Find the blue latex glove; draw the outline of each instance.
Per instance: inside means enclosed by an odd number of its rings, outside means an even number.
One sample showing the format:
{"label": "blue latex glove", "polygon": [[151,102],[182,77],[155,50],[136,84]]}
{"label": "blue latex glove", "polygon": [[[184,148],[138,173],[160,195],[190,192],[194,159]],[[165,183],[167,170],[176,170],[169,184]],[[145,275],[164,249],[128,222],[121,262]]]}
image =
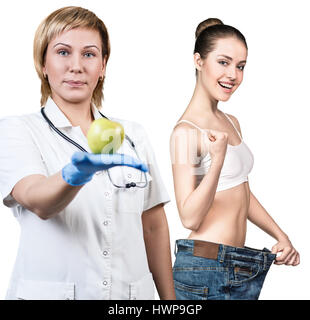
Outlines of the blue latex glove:
{"label": "blue latex glove", "polygon": [[71,163],[67,164],[62,170],[62,176],[65,181],[69,184],[73,186],[77,186],[82,185],[90,181],[95,173],[98,171],[106,170],[112,167],[116,166],[123,165],[135,168],[147,173],[148,169],[147,166],[138,159],[132,157],[124,154],[95,154],[84,152],[75,152],[72,156]]}

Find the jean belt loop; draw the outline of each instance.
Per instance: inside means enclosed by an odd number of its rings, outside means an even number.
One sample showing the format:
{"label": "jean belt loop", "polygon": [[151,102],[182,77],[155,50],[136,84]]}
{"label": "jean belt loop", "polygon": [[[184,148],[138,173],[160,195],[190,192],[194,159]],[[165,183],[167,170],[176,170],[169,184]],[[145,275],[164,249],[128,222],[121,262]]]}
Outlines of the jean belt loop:
{"label": "jean belt loop", "polygon": [[174,254],[176,258],[177,250],[177,241],[175,241]]}
{"label": "jean belt loop", "polygon": [[218,262],[223,263],[224,261],[226,247],[225,245],[220,245],[221,249],[222,249],[221,252],[220,257],[220,261]]}
{"label": "jean belt loop", "polygon": [[267,268],[267,253],[264,252],[263,254],[264,256],[264,261],[263,270],[265,271]]}

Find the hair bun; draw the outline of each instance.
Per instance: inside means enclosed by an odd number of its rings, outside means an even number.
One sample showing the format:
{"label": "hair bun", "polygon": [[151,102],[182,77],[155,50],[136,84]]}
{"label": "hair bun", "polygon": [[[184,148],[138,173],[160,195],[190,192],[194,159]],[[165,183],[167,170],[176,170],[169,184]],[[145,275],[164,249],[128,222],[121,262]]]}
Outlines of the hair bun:
{"label": "hair bun", "polygon": [[199,23],[199,24],[196,29],[196,30],[195,34],[196,40],[198,36],[207,28],[214,25],[224,25],[224,24],[220,19],[214,18],[209,18]]}

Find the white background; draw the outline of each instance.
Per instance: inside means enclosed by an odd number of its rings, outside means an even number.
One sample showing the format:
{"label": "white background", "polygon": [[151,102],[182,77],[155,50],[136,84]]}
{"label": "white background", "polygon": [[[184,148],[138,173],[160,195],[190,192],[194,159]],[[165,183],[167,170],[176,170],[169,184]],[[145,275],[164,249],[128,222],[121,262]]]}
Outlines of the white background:
{"label": "white background", "polygon": [[[136,121],[144,125],[154,148],[163,179],[172,201],[165,207],[170,228],[171,248],[177,238],[186,238],[189,232],[182,227],[175,204],[169,152],[169,138],[174,125],[185,109],[191,97],[195,83],[192,53],[194,46],[194,34],[197,24],[208,17],[217,17],[227,24],[235,26],[245,35],[249,49],[248,61],[242,85],[228,102],[219,104],[220,109],[236,116],[240,123],[244,139],[254,153],[255,163],[249,178],[251,190],[279,225],[288,235],[301,256],[301,263],[298,267],[272,266],[261,294],[260,299],[309,299],[309,276],[310,260],[309,237],[310,232],[309,187],[310,180],[309,167],[309,125],[310,121],[309,84],[310,65],[309,38],[310,25],[306,1],[223,1],[137,1],[132,0],[104,1],[89,1],[86,7],[96,13],[107,25],[111,40],[111,54],[106,75],[105,100],[102,111],[108,115]],[[33,37],[38,24],[54,10],[69,5],[84,5],[85,1],[6,1],[1,6],[0,30],[1,34],[0,47],[1,74],[0,79],[1,96],[0,117],[39,111],[40,84],[34,69],[32,54]],[[0,299],[4,299],[18,246],[20,229],[10,210],[0,203]],[[249,222],[246,245],[258,248],[271,247],[276,241]]]}

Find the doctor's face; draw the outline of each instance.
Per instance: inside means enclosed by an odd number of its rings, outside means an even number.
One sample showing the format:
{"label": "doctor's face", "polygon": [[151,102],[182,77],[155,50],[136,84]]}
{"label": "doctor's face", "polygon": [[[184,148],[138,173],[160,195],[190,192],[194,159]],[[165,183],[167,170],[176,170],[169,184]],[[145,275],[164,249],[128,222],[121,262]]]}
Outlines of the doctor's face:
{"label": "doctor's face", "polygon": [[199,81],[211,98],[217,101],[227,101],[240,85],[243,79],[243,72],[246,62],[247,54],[247,50],[244,44],[239,40],[233,37],[228,38],[222,38],[218,39],[214,50],[208,53],[205,59],[201,59],[199,54],[195,52],[194,60],[198,73]]}
{"label": "doctor's face", "polygon": [[102,42],[98,31],[84,28],[77,28],[63,32],[52,39],[48,45],[45,57],[45,62],[43,72],[47,75],[49,84],[51,88],[53,99],[56,95],[61,99],[73,103],[91,102],[93,92],[96,87],[100,77],[104,77],[105,65],[105,61],[102,57]]}

